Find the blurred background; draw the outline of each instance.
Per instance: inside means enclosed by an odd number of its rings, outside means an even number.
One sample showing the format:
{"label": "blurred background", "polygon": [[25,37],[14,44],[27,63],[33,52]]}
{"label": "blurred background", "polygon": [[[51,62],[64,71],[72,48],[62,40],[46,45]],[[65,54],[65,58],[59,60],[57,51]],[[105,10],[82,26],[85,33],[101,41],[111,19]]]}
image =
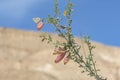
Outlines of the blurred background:
{"label": "blurred background", "polygon": [[[118,0],[71,0],[75,5],[74,10],[73,17],[72,15],[73,23],[72,25],[73,29],[73,33],[75,36],[88,35],[92,37],[90,38],[94,41],[100,42],[108,45],[115,46],[120,46],[120,36],[119,38],[120,30],[120,7],[120,1]],[[0,27],[14,28],[24,30],[29,30],[36,31],[36,25],[31,18],[38,17],[42,18],[47,17],[48,14],[53,15],[54,13],[54,0],[0,0]],[[45,25],[45,26],[42,30],[42,31],[49,32],[56,32],[53,30],[55,30],[53,26],[51,25]],[[60,5],[59,5],[61,10],[64,11],[64,9],[67,3],[67,1],[63,0],[59,0]]]}

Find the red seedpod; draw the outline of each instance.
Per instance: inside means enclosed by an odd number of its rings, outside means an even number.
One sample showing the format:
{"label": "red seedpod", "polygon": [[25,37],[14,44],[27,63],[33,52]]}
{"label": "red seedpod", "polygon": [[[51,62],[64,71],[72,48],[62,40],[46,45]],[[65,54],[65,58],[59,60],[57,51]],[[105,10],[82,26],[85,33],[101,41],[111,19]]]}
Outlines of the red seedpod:
{"label": "red seedpod", "polygon": [[64,57],[66,53],[61,53],[63,54],[59,54],[55,60],[55,63],[57,63],[61,61]]}
{"label": "red seedpod", "polygon": [[44,22],[40,21],[42,22],[38,22],[37,25],[37,27],[38,31],[42,29],[44,25]]}

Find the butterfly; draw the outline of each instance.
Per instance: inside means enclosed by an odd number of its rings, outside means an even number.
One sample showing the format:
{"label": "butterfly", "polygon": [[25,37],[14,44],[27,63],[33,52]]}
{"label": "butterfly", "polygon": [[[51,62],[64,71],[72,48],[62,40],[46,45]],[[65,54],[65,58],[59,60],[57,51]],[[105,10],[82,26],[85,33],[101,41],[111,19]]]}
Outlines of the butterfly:
{"label": "butterfly", "polygon": [[44,22],[40,20],[40,18],[38,16],[37,18],[33,18],[33,20],[37,25],[37,27],[38,31],[42,29],[44,25]]}
{"label": "butterfly", "polygon": [[33,21],[36,23],[39,23],[40,22],[40,18],[38,17],[34,18],[33,17]]}

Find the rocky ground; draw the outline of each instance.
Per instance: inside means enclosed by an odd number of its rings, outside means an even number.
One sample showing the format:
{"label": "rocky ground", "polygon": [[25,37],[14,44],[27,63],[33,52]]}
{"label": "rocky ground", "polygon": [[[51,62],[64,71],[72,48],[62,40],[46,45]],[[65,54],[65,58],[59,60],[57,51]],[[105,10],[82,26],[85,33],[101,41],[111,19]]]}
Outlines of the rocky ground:
{"label": "rocky ground", "polygon": [[[94,78],[87,77],[85,73],[83,74],[80,73],[81,69],[79,69],[77,64],[72,61],[71,61],[66,65],[65,65],[61,62],[57,64],[54,63],[55,56],[52,55],[53,49],[54,51],[54,46],[50,45],[49,45],[46,43],[41,42],[41,40],[39,37],[39,35],[43,33],[41,33],[30,31],[24,31],[12,29],[4,28],[0,28],[0,80],[89,80],[94,80]],[[94,58],[97,62],[97,68],[98,68],[102,71],[99,73],[108,78],[108,80],[120,80],[120,48],[116,47],[108,46],[100,43],[94,42],[93,43],[94,46],[95,44],[96,48],[93,52],[94,56]],[[55,41],[56,40],[64,41],[63,39],[54,34],[51,34]],[[76,41],[80,44],[82,44],[82,41],[78,38],[76,38]],[[86,51],[86,47],[84,47],[84,50],[82,49],[81,53],[83,53],[83,51]]]}

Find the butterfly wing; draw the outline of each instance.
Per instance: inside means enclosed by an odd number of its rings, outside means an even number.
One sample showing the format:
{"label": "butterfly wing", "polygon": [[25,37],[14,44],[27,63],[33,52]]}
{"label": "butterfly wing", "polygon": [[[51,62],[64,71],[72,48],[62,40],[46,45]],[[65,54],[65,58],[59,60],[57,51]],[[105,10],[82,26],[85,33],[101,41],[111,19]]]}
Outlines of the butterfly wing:
{"label": "butterfly wing", "polygon": [[39,23],[40,22],[40,18],[38,16],[37,18],[33,18],[33,20],[35,23]]}

